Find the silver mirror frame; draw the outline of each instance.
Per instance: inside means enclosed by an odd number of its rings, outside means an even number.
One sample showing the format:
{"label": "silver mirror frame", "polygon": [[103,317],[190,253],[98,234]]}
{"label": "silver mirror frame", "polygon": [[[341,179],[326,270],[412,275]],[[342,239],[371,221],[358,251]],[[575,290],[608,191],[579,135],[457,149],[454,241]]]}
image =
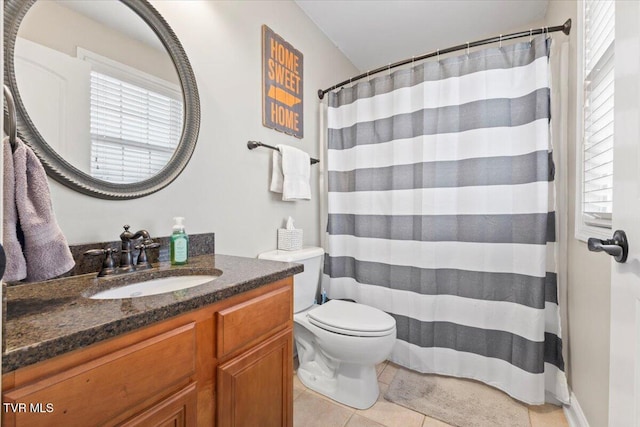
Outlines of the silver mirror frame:
{"label": "silver mirror frame", "polygon": [[[198,91],[194,74],[184,50],[179,40],[162,16],[147,0],[119,0],[138,15],[149,25],[161,41],[174,63],[179,79],[184,101],[184,111],[182,135],[174,154],[165,167],[149,179],[135,183],[119,184],[96,179],[74,167],[49,146],[30,119],[19,93],[14,68],[14,55],[15,43],[20,23],[30,8],[37,0],[4,0],[4,20],[5,66],[4,81],[13,94],[16,107],[18,137],[32,149],[41,161],[49,177],[78,192],[94,197],[112,200],[123,200],[143,197],[162,189],[176,179],[186,166],[192,156],[197,140],[200,124],[200,107]],[[8,115],[5,107],[5,122]]]}

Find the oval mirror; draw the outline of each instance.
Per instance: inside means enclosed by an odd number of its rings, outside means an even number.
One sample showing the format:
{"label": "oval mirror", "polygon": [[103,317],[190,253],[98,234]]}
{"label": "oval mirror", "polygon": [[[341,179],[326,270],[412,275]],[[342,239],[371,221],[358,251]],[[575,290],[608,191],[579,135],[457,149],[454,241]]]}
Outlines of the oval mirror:
{"label": "oval mirror", "polygon": [[129,199],[148,195],[168,185],[183,171],[195,148],[200,122],[199,98],[194,74],[180,42],[160,14],[145,0],[78,1],[74,0],[4,0],[5,48],[5,83],[13,94],[16,107],[18,136],[33,149],[42,162],[49,176],[67,186],[88,195],[106,199]]}

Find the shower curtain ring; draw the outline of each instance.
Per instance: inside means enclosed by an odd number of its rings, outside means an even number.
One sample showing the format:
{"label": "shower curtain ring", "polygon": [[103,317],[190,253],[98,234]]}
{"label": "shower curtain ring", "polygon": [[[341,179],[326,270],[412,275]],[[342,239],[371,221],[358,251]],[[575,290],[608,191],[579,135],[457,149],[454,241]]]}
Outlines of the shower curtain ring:
{"label": "shower curtain ring", "polygon": [[531,45],[532,41],[532,31],[534,30],[530,29],[530,37],[529,42]]}
{"label": "shower curtain ring", "polygon": [[499,49],[503,48],[502,47],[502,34],[500,34],[499,39]]}
{"label": "shower curtain ring", "polygon": [[370,82],[370,70],[368,70],[367,73],[367,81]]}
{"label": "shower curtain ring", "polygon": [[391,72],[390,74],[391,64],[390,62],[388,65],[388,76],[390,76]]}
{"label": "shower curtain ring", "polygon": [[437,50],[437,62],[441,61],[440,60],[439,55],[440,55],[439,50],[438,48]]}
{"label": "shower curtain ring", "polygon": [[415,55],[412,55],[412,64],[411,66],[413,70],[415,58]]}
{"label": "shower curtain ring", "polygon": [[469,55],[470,42],[467,42],[466,55],[466,56],[470,56]]}

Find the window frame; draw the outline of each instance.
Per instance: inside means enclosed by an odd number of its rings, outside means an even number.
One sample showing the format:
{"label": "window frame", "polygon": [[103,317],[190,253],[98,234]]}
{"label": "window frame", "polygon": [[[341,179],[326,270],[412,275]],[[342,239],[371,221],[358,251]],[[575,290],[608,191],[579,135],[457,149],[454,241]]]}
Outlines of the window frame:
{"label": "window frame", "polygon": [[[182,102],[182,126],[184,126],[185,102],[180,86],[163,79],[109,58],[103,56],[81,47],[77,47],[77,58],[91,64],[91,70],[109,77],[167,97]],[[137,181],[117,181],[105,180],[114,184],[130,184]],[[159,172],[157,171],[145,179],[148,179]],[[176,147],[180,142],[180,138],[177,139]]]}
{"label": "window frame", "polygon": [[576,153],[576,175],[575,198],[575,239],[586,242],[591,237],[596,237],[602,239],[607,239],[611,237],[612,229],[611,221],[600,221],[594,220],[594,222],[602,222],[601,226],[592,225],[585,221],[583,209],[584,179],[584,118],[584,101],[585,57],[584,53],[585,43],[584,12],[585,4],[585,0],[580,0],[577,4],[577,58],[576,67],[577,71],[576,92],[576,139],[575,143]]}
{"label": "window frame", "polygon": [[179,85],[170,82],[153,75],[144,72],[140,70],[83,48],[77,46],[77,58],[89,62],[94,70],[100,73],[105,74],[118,79],[170,97],[184,101],[182,92]]}

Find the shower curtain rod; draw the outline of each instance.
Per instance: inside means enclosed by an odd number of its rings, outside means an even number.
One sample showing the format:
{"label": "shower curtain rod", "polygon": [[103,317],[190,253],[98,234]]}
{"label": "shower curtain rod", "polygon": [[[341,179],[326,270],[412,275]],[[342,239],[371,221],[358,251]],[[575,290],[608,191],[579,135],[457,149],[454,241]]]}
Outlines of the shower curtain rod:
{"label": "shower curtain rod", "polygon": [[322,100],[325,94],[333,90],[361,79],[380,72],[408,64],[417,61],[461,50],[488,44],[529,36],[539,35],[544,33],[548,34],[553,32],[562,31],[565,35],[569,35],[572,23],[571,19],[568,19],[563,25],[547,27],[503,35],[467,43],[440,50],[427,54],[410,58],[389,64],[361,74],[339,83],[327,89],[318,89],[318,97]]}

